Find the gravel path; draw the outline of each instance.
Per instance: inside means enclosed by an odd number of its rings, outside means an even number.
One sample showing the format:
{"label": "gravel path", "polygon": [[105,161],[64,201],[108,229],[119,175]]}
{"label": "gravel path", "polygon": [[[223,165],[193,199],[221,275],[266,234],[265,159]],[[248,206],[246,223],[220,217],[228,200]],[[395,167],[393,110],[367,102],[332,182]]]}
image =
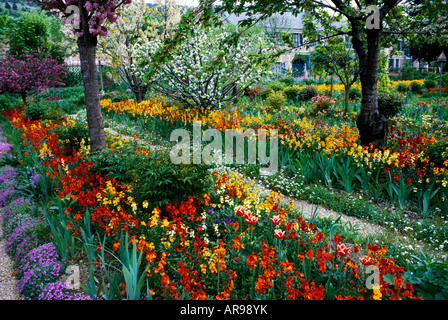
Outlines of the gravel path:
{"label": "gravel path", "polygon": [[22,300],[21,296],[18,292],[16,288],[16,279],[13,273],[14,271],[12,262],[5,250],[6,241],[3,237],[3,229],[0,225],[0,300]]}

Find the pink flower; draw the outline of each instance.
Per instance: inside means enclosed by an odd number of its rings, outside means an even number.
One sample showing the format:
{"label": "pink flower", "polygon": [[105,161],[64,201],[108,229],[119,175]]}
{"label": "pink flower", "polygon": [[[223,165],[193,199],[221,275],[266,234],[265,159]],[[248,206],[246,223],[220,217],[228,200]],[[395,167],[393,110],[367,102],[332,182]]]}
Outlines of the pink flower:
{"label": "pink flower", "polygon": [[271,218],[271,222],[275,225],[278,225],[281,221],[281,220],[280,216],[276,215]]}
{"label": "pink flower", "polygon": [[275,239],[276,238],[279,240],[283,238],[285,234],[285,232],[280,229],[275,229],[274,232]]}

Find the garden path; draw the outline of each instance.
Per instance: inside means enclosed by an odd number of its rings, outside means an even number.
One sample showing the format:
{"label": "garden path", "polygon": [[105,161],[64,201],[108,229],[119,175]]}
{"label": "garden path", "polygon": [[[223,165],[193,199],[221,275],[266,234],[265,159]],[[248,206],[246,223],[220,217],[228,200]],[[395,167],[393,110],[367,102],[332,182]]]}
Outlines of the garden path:
{"label": "garden path", "polygon": [[21,296],[18,292],[16,288],[16,278],[14,274],[13,264],[10,258],[5,249],[6,241],[3,237],[3,229],[0,225],[0,300],[22,300]]}

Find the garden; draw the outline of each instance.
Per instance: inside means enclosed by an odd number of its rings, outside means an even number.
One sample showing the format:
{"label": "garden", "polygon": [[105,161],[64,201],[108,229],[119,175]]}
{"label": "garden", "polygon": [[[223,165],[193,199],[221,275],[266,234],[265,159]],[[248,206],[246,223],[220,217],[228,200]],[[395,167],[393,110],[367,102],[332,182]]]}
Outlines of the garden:
{"label": "garden", "polygon": [[[384,51],[379,52],[377,110],[387,119],[383,146],[363,145],[358,120],[365,107],[365,78],[359,74],[359,65],[337,41],[329,44],[339,49],[326,51],[323,45],[316,47],[314,77],[273,76],[270,62],[279,56],[264,39],[263,28],[256,28],[224,54],[219,45],[225,45],[231,27],[217,27],[209,33],[192,28],[192,41],[178,44],[182,49],[171,54],[173,61],[163,60],[163,37],[152,41],[148,34],[162,30],[147,20],[154,13],[143,3],[123,4],[142,31],[135,46],[124,51],[138,61],[129,66],[121,45],[113,50],[113,41],[122,42],[124,18],[109,15],[109,42],[97,44],[111,55],[113,63],[89,78],[62,66],[57,59],[31,54],[25,58],[11,54],[0,62],[0,128],[0,202],[5,248],[13,263],[19,294],[29,300],[448,300],[448,106],[447,77],[430,72],[408,77],[388,73]],[[244,160],[251,157],[250,139],[264,143],[272,158],[277,150],[278,170],[264,175],[267,162],[234,163],[194,161],[195,152],[217,144],[218,139],[196,141],[191,134],[193,150],[188,149],[189,162],[173,163],[172,150],[180,142],[172,137],[175,130],[184,129],[191,133],[199,121],[203,135],[211,128],[223,137],[230,131],[244,134],[242,148]],[[382,228],[383,232],[365,235],[357,224],[343,223],[341,217],[350,217]],[[12,61],[22,61],[15,70],[24,73],[1,83]],[[100,146],[101,134],[94,134],[94,118],[103,120],[104,145]],[[47,89],[36,91],[28,75],[39,77],[47,72],[39,86]],[[318,215],[323,207],[341,215],[336,220]],[[305,201],[316,209],[306,217],[298,201]],[[97,92],[90,98],[86,84],[96,83]],[[163,31],[176,39],[176,23]],[[195,17],[191,11],[181,16],[180,25]],[[100,117],[92,107],[97,98]],[[86,9],[93,12],[106,1],[98,1],[98,6]],[[253,55],[262,46],[264,55]],[[348,70],[350,78],[339,76]],[[158,56],[163,62],[156,68]],[[219,141],[218,150],[226,149]]]}

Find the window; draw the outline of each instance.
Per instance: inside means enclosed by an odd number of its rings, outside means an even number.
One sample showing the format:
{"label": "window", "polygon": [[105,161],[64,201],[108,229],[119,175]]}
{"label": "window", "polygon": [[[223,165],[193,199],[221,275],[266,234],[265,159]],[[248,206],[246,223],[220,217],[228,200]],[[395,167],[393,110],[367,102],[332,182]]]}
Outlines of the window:
{"label": "window", "polygon": [[297,33],[293,33],[293,41],[294,47],[297,47],[302,45],[303,43],[303,39],[302,34]]}

